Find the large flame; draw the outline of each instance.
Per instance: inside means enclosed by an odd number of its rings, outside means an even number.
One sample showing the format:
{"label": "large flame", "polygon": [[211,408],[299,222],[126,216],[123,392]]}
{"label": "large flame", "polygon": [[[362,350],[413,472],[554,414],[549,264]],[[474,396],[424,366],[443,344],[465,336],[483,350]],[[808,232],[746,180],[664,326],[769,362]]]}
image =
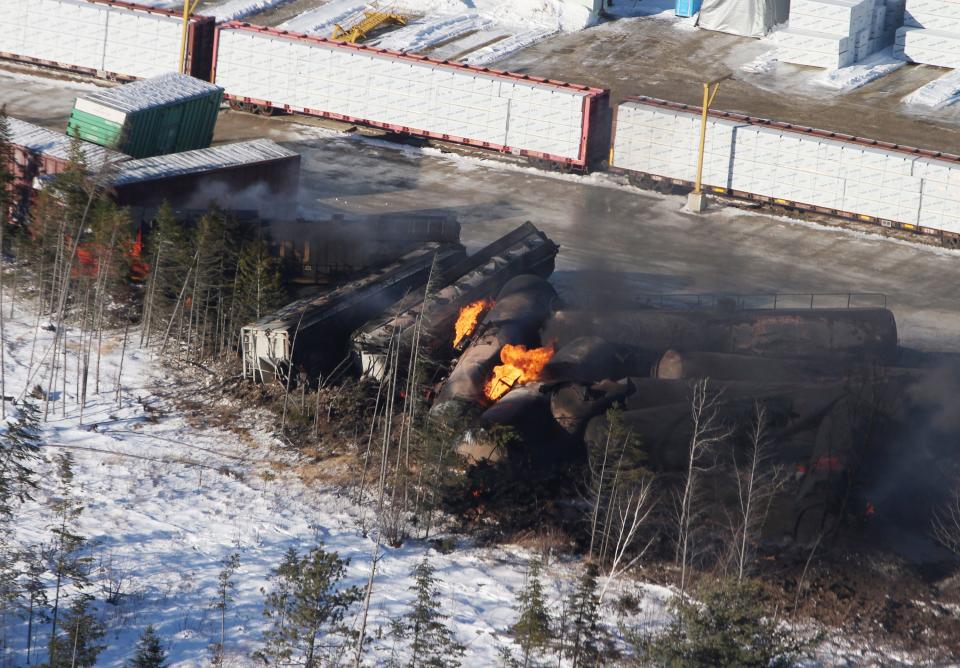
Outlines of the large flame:
{"label": "large flame", "polygon": [[492,302],[484,299],[471,303],[461,309],[457,320],[455,324],[455,335],[453,343],[454,348],[457,348],[466,337],[473,333],[476,328],[481,314],[487,310],[492,306]]}
{"label": "large flame", "polygon": [[538,379],[544,367],[553,356],[555,351],[553,346],[529,349],[522,345],[507,344],[501,349],[500,357],[503,364],[496,366],[493,371],[493,375],[487,383],[484,389],[485,394],[489,399],[496,401],[516,385],[521,385]]}

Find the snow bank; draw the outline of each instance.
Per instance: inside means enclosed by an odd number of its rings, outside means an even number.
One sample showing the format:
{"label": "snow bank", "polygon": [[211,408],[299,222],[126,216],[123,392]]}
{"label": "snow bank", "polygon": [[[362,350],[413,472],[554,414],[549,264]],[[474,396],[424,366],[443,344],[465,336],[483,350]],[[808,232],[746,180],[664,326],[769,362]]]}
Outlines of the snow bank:
{"label": "snow bank", "polygon": [[218,22],[223,22],[242,19],[252,15],[294,1],[292,0],[228,0],[227,2],[202,9],[199,13],[210,16],[214,16]]}
{"label": "snow bank", "polygon": [[911,93],[903,98],[904,104],[921,106],[931,108],[942,108],[953,104],[960,100],[960,70],[953,70],[932,81]]}
{"label": "snow bank", "polygon": [[398,30],[393,31],[372,45],[387,49],[420,52],[433,46],[453,40],[467,33],[483,30],[493,25],[493,21],[476,13],[471,13],[449,17],[443,16],[422,22],[416,22]]}
{"label": "snow bank", "polygon": [[363,0],[333,0],[319,7],[300,14],[280,24],[278,29],[304,33],[329,32],[336,23],[351,23],[354,17],[358,17],[369,4]]}
{"label": "snow bank", "polygon": [[557,31],[541,28],[520,32],[482,48],[476,50],[466,56],[462,61],[468,64],[478,66],[488,65],[513,53],[536,43]]}
{"label": "snow bank", "polygon": [[906,62],[894,56],[892,46],[871,55],[864,59],[850,66],[824,72],[813,79],[814,83],[836,90],[846,92],[852,91],[893,72],[904,66]]}
{"label": "snow bank", "polygon": [[[575,32],[595,24],[596,19],[587,8],[560,0],[397,0],[381,7],[412,17],[411,25],[388,33],[379,42],[386,48],[415,51],[427,48],[441,41],[453,39],[462,34],[494,25],[505,27],[507,33],[516,33],[521,28],[527,31],[536,26],[545,36],[558,31]],[[279,28],[296,32],[315,33],[329,32],[335,23],[346,24],[356,21],[364,10],[375,6],[371,3],[354,0],[332,0],[322,6],[305,12],[281,24]],[[425,39],[424,29],[441,28],[455,25],[463,29],[463,33],[453,31],[442,39]]]}

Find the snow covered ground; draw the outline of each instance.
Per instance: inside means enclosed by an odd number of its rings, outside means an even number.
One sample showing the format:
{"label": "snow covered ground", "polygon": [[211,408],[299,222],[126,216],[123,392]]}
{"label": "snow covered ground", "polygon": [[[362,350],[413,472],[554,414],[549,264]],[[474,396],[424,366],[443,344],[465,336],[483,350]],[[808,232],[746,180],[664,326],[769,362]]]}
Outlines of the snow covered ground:
{"label": "snow covered ground", "polygon": [[915,105],[936,109],[940,109],[951,105],[960,100],[960,71],[952,70],[946,74],[932,81],[903,98],[904,104]]}
{"label": "snow covered ground", "polygon": [[892,46],[869,56],[863,60],[850,66],[834,70],[824,71],[819,77],[815,78],[815,83],[841,92],[854,90],[874,81],[895,71],[906,65],[906,62],[894,56]]}
{"label": "snow covered ground", "polygon": [[587,9],[559,0],[394,0],[378,3],[359,0],[330,0],[320,6],[306,11],[280,24],[280,29],[328,36],[335,24],[352,25],[361,19],[365,10],[374,9],[402,14],[410,18],[408,25],[381,33],[364,43],[383,48],[429,54],[441,58],[464,58],[473,64],[485,64],[555,33],[577,31],[593,25],[597,20]]}
{"label": "snow covered ground", "polygon": [[293,0],[228,0],[218,3],[202,10],[203,14],[214,16],[218,22],[243,19],[263,11],[291,2]]}
{"label": "snow covered ground", "polygon": [[[237,408],[211,400],[210,411],[225,410],[234,418],[229,429],[202,415],[188,415],[176,407],[175,398],[202,396],[202,378],[166,370],[152,351],[139,348],[139,333],[132,330],[123,363],[119,400],[115,394],[120,368],[122,333],[116,332],[104,339],[99,392],[92,393],[81,415],[76,400],[76,356],[69,354],[65,412],[60,392],[43,430],[45,463],[39,466],[40,489],[18,512],[14,540],[24,547],[49,541],[54,516],[49,504],[57,493],[54,457],[69,452],[74,460],[73,494],[85,505],[77,530],[88,539],[95,567],[91,592],[110,631],[98,665],[124,667],[139,634],[147,624],[154,624],[169,646],[173,666],[204,666],[208,645],[217,635],[211,604],[222,559],[234,551],[240,554],[237,601],[227,613],[227,648],[234,665],[249,665],[264,626],[261,587],[268,586],[267,575],[290,546],[304,551],[320,542],[350,559],[349,584],[363,584],[369,571],[373,542],[360,531],[363,510],[337,489],[308,487],[290,470],[297,462],[267,432],[271,424]],[[449,556],[433,552],[423,543],[411,542],[399,549],[385,548],[373,595],[371,633],[402,613],[411,597],[409,571],[427,553],[441,581],[443,605],[459,640],[468,647],[464,666],[494,665],[498,645],[510,643],[502,633],[513,621],[514,594],[522,585],[529,553],[519,548],[477,548],[463,542]],[[40,361],[48,361],[52,336],[20,300],[3,338],[6,392],[19,400],[41,380]],[[573,582],[573,566],[553,564],[545,577],[552,602],[560,599],[559,585]],[[667,590],[645,586],[645,616],[661,620]],[[10,634],[15,649],[0,660],[23,666],[26,622]],[[103,603],[103,589],[110,580],[123,579],[122,597],[117,605]],[[41,624],[34,645],[45,648],[50,626]],[[68,330],[68,348],[75,350],[77,331]],[[8,420],[17,413],[8,401]]]}
{"label": "snow covered ground", "polygon": [[[202,0],[197,13],[209,16],[214,16],[218,22],[243,19],[267,10],[294,1],[292,0]],[[182,10],[183,4],[182,0],[138,0],[139,4],[143,4],[163,9]]]}

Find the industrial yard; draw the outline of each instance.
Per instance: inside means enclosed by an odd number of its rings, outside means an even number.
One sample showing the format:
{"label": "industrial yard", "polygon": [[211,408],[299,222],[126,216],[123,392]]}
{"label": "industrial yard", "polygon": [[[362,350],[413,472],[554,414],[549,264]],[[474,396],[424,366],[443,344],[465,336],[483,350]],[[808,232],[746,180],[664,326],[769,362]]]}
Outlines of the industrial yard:
{"label": "industrial yard", "polygon": [[[0,36],[0,184],[0,334],[0,452],[17,468],[0,470],[0,664],[14,666],[494,665],[873,666],[954,665],[960,658],[960,459],[950,399],[959,387],[960,130],[951,44],[960,45],[960,21],[947,0],[773,0],[749,21],[734,1],[402,0],[201,0],[184,27],[180,1],[0,0],[13,28]],[[737,611],[710,639],[697,634],[729,605]]]}

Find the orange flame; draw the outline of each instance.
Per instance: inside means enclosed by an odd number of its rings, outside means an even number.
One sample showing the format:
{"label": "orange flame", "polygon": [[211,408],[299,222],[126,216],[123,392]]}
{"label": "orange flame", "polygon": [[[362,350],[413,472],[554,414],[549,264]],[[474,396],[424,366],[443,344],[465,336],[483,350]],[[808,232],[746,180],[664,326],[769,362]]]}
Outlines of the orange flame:
{"label": "orange flame", "polygon": [[553,346],[529,349],[522,345],[507,344],[501,349],[500,357],[503,364],[495,367],[492,376],[483,390],[489,399],[496,401],[516,385],[521,385],[538,379],[544,367],[553,356],[555,351]]}
{"label": "orange flame", "polygon": [[461,309],[457,320],[455,324],[455,337],[453,343],[454,348],[458,347],[465,338],[474,332],[478,323],[481,314],[487,310],[492,306],[492,302],[488,300],[479,300],[467,305]]}

